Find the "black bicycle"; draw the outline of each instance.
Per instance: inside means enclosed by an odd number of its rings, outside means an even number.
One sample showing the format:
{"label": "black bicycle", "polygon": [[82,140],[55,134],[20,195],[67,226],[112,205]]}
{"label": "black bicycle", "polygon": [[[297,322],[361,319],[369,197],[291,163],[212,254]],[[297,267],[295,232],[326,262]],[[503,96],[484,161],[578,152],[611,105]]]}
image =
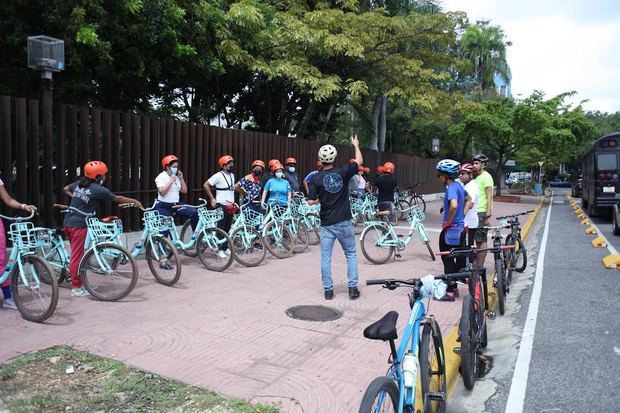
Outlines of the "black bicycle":
{"label": "black bicycle", "polygon": [[494,265],[495,271],[494,286],[497,290],[498,300],[498,307],[500,315],[504,315],[505,311],[505,307],[506,297],[509,291],[512,275],[512,270],[509,270],[508,259],[508,255],[511,250],[502,250],[498,248],[502,246],[502,240],[501,229],[510,228],[507,226],[495,226],[493,227],[484,227],[488,230],[494,231],[492,237],[494,250],[493,254],[494,258]]}
{"label": "black bicycle", "polygon": [[502,224],[509,226],[512,232],[506,236],[505,245],[513,245],[515,249],[506,250],[506,259],[510,278],[513,270],[521,273],[527,268],[527,251],[521,237],[521,228],[518,216],[524,216],[534,212],[534,210],[530,210],[518,214],[514,214],[495,218],[500,221],[506,221]]}

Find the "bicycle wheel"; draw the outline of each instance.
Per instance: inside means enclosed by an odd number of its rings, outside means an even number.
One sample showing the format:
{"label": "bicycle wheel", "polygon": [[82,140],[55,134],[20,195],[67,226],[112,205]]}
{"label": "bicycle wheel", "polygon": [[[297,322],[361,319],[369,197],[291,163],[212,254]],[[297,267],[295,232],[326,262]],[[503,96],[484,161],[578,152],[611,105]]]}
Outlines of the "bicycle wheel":
{"label": "bicycle wheel", "polygon": [[381,246],[380,243],[391,240],[388,229],[383,225],[376,224],[378,225],[370,225],[365,228],[360,238],[360,244],[363,255],[371,262],[378,265],[386,262],[391,258],[394,253],[395,248],[392,246]]}
{"label": "bicycle wheel", "polygon": [[[503,251],[507,266],[514,269],[515,265],[515,257],[516,257],[514,249],[509,249]],[[505,243],[504,245],[509,246],[510,246],[514,245],[514,239],[511,234],[510,234],[506,236]]]}
{"label": "bicycle wheel", "polygon": [[294,246],[293,251],[295,253],[301,253],[305,251],[308,247],[309,243],[309,238],[307,229],[302,225],[299,220],[295,220],[295,224],[289,222],[287,226],[293,235]]}
{"label": "bicycle wheel", "polygon": [[421,223],[418,228],[418,232],[419,232],[421,238],[426,246],[432,261],[436,261],[436,258],[430,243],[430,238],[425,228]]}
{"label": "bicycle wheel", "polygon": [[473,389],[476,376],[476,363],[477,359],[476,348],[476,338],[474,330],[474,298],[468,294],[463,299],[461,319],[459,325],[459,334],[461,342],[461,348],[460,352],[461,360],[461,373],[464,385],[469,390]]}
{"label": "bicycle wheel", "polygon": [[[445,356],[441,332],[438,325],[434,319],[431,324],[425,324],[422,333],[419,356],[420,362],[420,370],[424,413],[444,413],[446,408],[446,385]],[[444,400],[436,400],[442,396]]]}
{"label": "bicycle wheel", "polygon": [[170,240],[162,236],[157,235],[146,241],[146,260],[151,271],[156,280],[161,284],[168,286],[174,285],[180,279],[182,266],[181,264],[179,254]]}
{"label": "bicycle wheel", "polygon": [[293,235],[287,227],[274,221],[272,221],[265,226],[263,230],[263,237],[266,246],[270,253],[276,257],[281,259],[290,257],[293,253],[294,246]]}
{"label": "bicycle wheel", "polygon": [[517,238],[515,257],[515,270],[520,273],[524,272],[527,266],[527,252],[523,243],[520,237]]}
{"label": "bicycle wheel", "polygon": [[397,413],[398,411],[399,397],[399,390],[395,381],[387,377],[384,376],[375,378],[368,386],[363,396],[358,413],[367,413],[390,412]]}
{"label": "bicycle wheel", "polygon": [[87,291],[94,297],[103,301],[116,301],[125,297],[134,289],[138,279],[138,275],[137,264],[134,258],[125,248],[113,243],[103,243],[95,246],[87,251],[80,262],[79,270],[79,274]]}
{"label": "bicycle wheel", "polygon": [[10,289],[16,305],[22,317],[27,320],[35,322],[43,322],[52,315],[56,308],[59,294],[57,281],[52,268],[45,260],[38,256],[34,255],[24,255],[19,258],[24,272],[20,272],[19,265],[15,262],[10,275]]}
{"label": "bicycle wheel", "polygon": [[302,223],[306,228],[308,232],[309,241],[309,245],[316,245],[320,244],[320,216],[315,213],[309,213],[302,218]]}
{"label": "bicycle wheel", "polygon": [[426,209],[426,204],[424,199],[420,196],[418,195],[414,195],[409,201],[410,205],[414,207],[421,209],[424,213]]}
{"label": "bicycle wheel", "polygon": [[60,246],[58,245],[52,245],[39,248],[40,254],[45,261],[50,265],[53,271],[52,274],[56,276],[59,285],[65,281],[70,282],[71,280],[68,271],[66,267],[69,263],[63,261],[59,250]]}
{"label": "bicycle wheel", "polygon": [[411,206],[409,202],[405,200],[401,200],[396,203],[396,209],[395,213],[396,219],[397,221],[406,219],[407,214],[408,210]]}
{"label": "bicycle wheel", "polygon": [[242,227],[238,227],[231,233],[230,238],[235,260],[246,267],[253,267],[259,265],[264,259],[266,254],[264,242],[259,232],[252,228],[245,229]]}
{"label": "bicycle wheel", "polygon": [[[193,234],[193,230],[191,226],[191,221],[189,218],[183,225],[181,230],[180,239],[183,244],[188,245],[191,241],[192,236]],[[184,250],[183,254],[190,257],[196,257],[198,254],[196,248],[196,244],[193,246]]]}
{"label": "bicycle wheel", "polygon": [[358,235],[362,233],[365,227],[366,218],[364,214],[360,212],[357,212],[353,217],[353,223],[354,231],[355,235]]}
{"label": "bicycle wheel", "polygon": [[496,283],[497,290],[498,294],[498,305],[500,314],[504,316],[505,310],[505,302],[506,294],[504,278],[505,277],[504,270],[502,263],[502,259],[500,254],[496,254],[495,259]]}
{"label": "bicycle wheel", "polygon": [[[202,231],[197,240],[196,244],[196,248],[200,260],[204,266],[210,270],[220,272],[226,270],[232,264],[234,257],[234,252],[231,247],[231,242],[226,232],[221,229],[216,227],[212,227]],[[221,253],[225,250],[228,250],[228,253]]]}

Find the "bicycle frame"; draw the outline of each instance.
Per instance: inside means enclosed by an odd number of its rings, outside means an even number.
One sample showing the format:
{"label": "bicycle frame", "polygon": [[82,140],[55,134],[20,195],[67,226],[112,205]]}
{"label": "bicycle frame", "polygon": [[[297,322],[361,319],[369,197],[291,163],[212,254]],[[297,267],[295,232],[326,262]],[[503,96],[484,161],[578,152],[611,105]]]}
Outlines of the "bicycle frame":
{"label": "bicycle frame", "polygon": [[[212,249],[219,249],[220,245],[227,241],[225,240],[219,240],[215,237],[208,236],[207,229],[215,227],[215,223],[209,222],[199,213],[199,219],[195,230],[192,232],[191,239],[186,243],[181,240],[177,230],[176,226],[172,226],[169,231],[172,242],[176,248],[184,250],[194,247],[200,234],[204,233],[204,239],[207,243],[208,247]],[[199,210],[207,207],[206,204],[198,206],[183,205],[182,208],[194,208]]]}
{"label": "bicycle frame", "polygon": [[394,226],[386,217],[381,221],[376,220],[367,222],[365,226],[378,225],[387,226],[388,232],[377,240],[377,245],[381,247],[394,247],[398,249],[403,249],[407,247],[412,240],[416,232],[418,233],[422,242],[425,242],[429,240],[428,235],[422,223],[419,219],[411,219],[409,229],[406,239],[402,240],[397,236]]}

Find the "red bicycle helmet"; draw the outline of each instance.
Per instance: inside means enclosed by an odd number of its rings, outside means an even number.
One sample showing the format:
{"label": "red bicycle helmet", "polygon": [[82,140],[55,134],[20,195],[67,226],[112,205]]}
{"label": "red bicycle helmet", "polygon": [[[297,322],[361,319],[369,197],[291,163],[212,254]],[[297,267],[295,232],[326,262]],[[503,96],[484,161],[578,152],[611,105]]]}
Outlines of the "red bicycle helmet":
{"label": "red bicycle helmet", "polygon": [[297,164],[297,162],[295,158],[291,157],[290,157],[285,160],[285,165],[293,164]]}
{"label": "red bicycle helmet", "polygon": [[166,156],[162,159],[162,168],[164,169],[170,164],[176,161],[178,162],[180,160],[174,155],[171,154]]}
{"label": "red bicycle helmet", "polygon": [[265,166],[265,163],[261,160],[254,160],[251,165],[251,167],[259,166],[263,168],[264,170]]}
{"label": "red bicycle helmet", "polygon": [[232,156],[228,155],[223,155],[225,156],[220,157],[218,161],[218,164],[220,168],[222,168],[227,164],[232,161],[234,161],[234,159]]}
{"label": "red bicycle helmet", "polygon": [[96,179],[98,176],[106,174],[108,171],[108,167],[104,162],[100,161],[89,161],[84,167],[84,176],[89,179]]}
{"label": "red bicycle helmet", "polygon": [[470,163],[463,163],[460,167],[461,170],[469,173],[473,173],[474,172],[474,168],[472,164]]}
{"label": "red bicycle helmet", "polygon": [[386,173],[393,174],[394,172],[395,167],[393,163],[389,162],[386,162],[383,166],[383,171]]}

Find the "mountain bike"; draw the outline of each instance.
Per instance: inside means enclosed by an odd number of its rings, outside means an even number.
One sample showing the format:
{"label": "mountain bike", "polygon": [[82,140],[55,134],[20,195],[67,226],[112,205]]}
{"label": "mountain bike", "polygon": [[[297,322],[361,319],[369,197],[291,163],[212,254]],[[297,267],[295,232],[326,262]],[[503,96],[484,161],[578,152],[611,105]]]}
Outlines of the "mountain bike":
{"label": "mountain bike", "polygon": [[506,246],[481,249],[472,248],[466,249],[455,249],[439,252],[438,255],[456,257],[467,257],[467,262],[465,270],[461,272],[449,274],[453,277],[460,277],[465,278],[468,285],[468,294],[463,297],[461,319],[460,317],[458,340],[461,345],[453,350],[461,356],[461,373],[464,385],[469,390],[473,389],[478,373],[477,357],[488,344],[486,317],[495,318],[495,313],[488,310],[488,292],[486,286],[486,270],[478,268],[475,264],[475,259],[480,252],[493,252],[511,248]]}
{"label": "mountain bike", "polygon": [[389,279],[367,280],[366,285],[381,285],[390,290],[402,287],[412,288],[412,292],[408,295],[411,312],[397,350],[395,341],[398,337],[396,325],[399,314],[395,311],[390,311],[382,318],[365,329],[363,334],[366,339],[388,341],[390,346],[389,369],[387,375],[375,378],[368,386],[363,396],[359,410],[360,413],[393,412],[415,412],[417,376],[420,375],[421,391],[424,413],[444,413],[446,406],[446,364],[441,331],[433,315],[429,315],[423,301],[425,297],[432,296],[433,292],[425,289],[422,280],[416,279],[405,280]]}
{"label": "mountain bike", "polygon": [[520,213],[496,218],[501,223],[510,226],[511,232],[506,238],[505,245],[513,245],[516,247],[512,250],[508,250],[507,255],[508,267],[510,271],[514,270],[521,273],[527,268],[527,251],[521,237],[521,228],[518,216],[524,216],[534,212],[534,209]]}
{"label": "mountain bike", "polygon": [[[75,212],[85,217],[87,225],[87,234],[84,245],[84,254],[79,265],[79,274],[86,289],[93,297],[103,301],[117,301],[127,296],[135,287],[138,277],[137,263],[131,253],[124,248],[118,241],[123,231],[122,222],[116,217],[96,218],[94,213],[85,213],[73,207],[57,204],[53,206],[65,212]],[[53,267],[59,269],[61,274],[67,277],[70,259],[61,235],[58,231],[51,229],[43,229],[47,234],[50,245],[39,250],[45,260]],[[126,207],[131,205],[120,205]]]}
{"label": "mountain bike", "polygon": [[264,215],[248,207],[251,201],[242,205],[235,204],[239,211],[235,218],[231,227],[230,238],[235,260],[246,267],[251,267],[259,265],[264,259],[266,254],[264,242],[260,232],[257,229],[263,220]]}
{"label": "mountain bike", "polygon": [[371,262],[375,264],[382,264],[386,262],[394,255],[399,258],[401,256],[395,251],[403,251],[412,240],[416,232],[421,240],[426,246],[433,262],[435,260],[435,256],[430,244],[430,238],[423,224],[424,214],[421,210],[414,208],[410,208],[407,212],[407,217],[410,224],[409,231],[406,239],[402,240],[395,230],[393,225],[389,219],[390,211],[380,211],[375,214],[380,220],[368,221],[360,237],[360,245],[364,256]]}
{"label": "mountain bike", "polygon": [[426,204],[423,195],[418,195],[415,188],[419,185],[419,182],[404,189],[398,187],[395,191],[395,201],[396,209],[399,213],[397,215],[399,219],[404,219],[406,215],[403,212],[401,215],[401,211],[405,210],[412,207],[417,208],[425,212],[426,208]]}
{"label": "mountain bike", "polygon": [[28,217],[8,217],[0,214],[0,219],[12,222],[8,233],[13,245],[4,272],[0,276],[0,285],[8,279],[11,293],[20,314],[24,319],[35,322],[42,322],[48,319],[54,312],[57,306],[59,293],[57,280],[52,269],[48,263],[36,254],[38,247],[46,242],[45,237],[41,240],[37,238],[37,232],[32,223],[27,221],[34,217],[35,213],[33,210]]}
{"label": "mountain bike", "polygon": [[509,288],[511,281],[511,273],[508,269],[506,257],[510,250],[498,250],[502,245],[502,236],[500,230],[506,228],[506,226],[494,226],[490,227],[483,227],[487,230],[494,232],[491,237],[493,241],[494,253],[493,251],[495,273],[494,284],[498,293],[498,307],[500,315],[504,315],[505,311],[505,305],[506,297],[509,292]]}

